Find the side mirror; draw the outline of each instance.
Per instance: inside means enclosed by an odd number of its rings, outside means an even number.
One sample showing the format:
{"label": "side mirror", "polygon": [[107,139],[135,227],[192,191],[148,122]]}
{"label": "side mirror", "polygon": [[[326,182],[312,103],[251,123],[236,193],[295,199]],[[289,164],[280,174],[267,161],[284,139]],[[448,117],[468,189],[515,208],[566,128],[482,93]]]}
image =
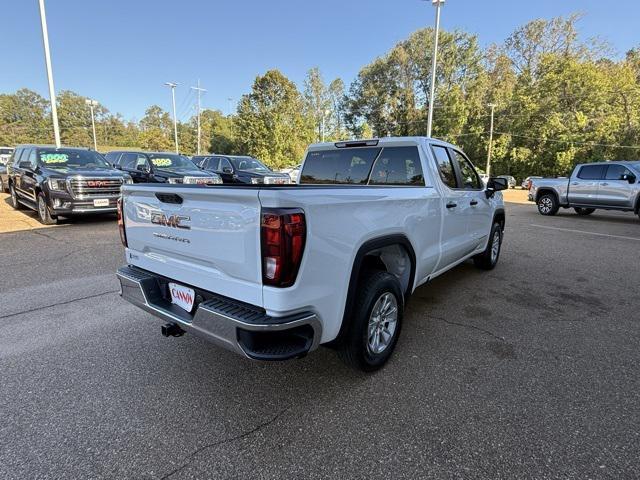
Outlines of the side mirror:
{"label": "side mirror", "polygon": [[507,179],[503,178],[494,177],[490,177],[487,182],[486,193],[487,198],[491,198],[495,193],[495,192],[508,189],[508,183]]}
{"label": "side mirror", "polygon": [[229,167],[224,167],[223,169],[223,173],[229,174],[233,173],[233,169]]}
{"label": "side mirror", "polygon": [[136,169],[139,171],[146,173],[148,173],[150,172],[150,168],[148,165],[144,164],[140,165],[137,165]]}
{"label": "side mirror", "polygon": [[29,168],[31,167],[31,163],[28,161],[21,161],[18,166],[20,167],[18,168]]}
{"label": "side mirror", "polygon": [[631,184],[635,183],[636,179],[636,176],[632,174],[624,174],[621,179],[624,180],[628,181],[629,184]]}

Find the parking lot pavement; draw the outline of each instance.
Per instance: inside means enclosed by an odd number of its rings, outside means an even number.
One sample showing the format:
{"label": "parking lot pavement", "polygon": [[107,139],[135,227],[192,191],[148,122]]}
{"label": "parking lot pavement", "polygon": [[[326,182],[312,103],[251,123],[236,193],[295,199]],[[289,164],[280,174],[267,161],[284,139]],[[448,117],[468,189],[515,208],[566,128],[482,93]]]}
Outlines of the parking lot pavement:
{"label": "parking lot pavement", "polygon": [[37,220],[37,215],[34,211],[27,209],[19,210],[15,210],[10,206],[9,201],[10,198],[8,194],[4,192],[0,192],[0,233],[28,230],[34,228],[40,228],[45,227]]}
{"label": "parking lot pavement", "polygon": [[0,478],[529,478],[636,478],[640,463],[640,350],[637,248],[640,241],[640,221],[631,214],[599,213],[583,218],[564,210],[556,217],[540,217],[532,205],[508,204],[506,236],[500,264],[492,272],[480,272],[468,263],[416,290],[409,304],[398,348],[388,366],[374,375],[357,374],[346,367],[325,347],[301,360],[284,363],[252,363],[191,336],[168,340],[160,335],[159,322],[119,299],[113,271],[123,262],[115,222],[98,220],[58,228],[0,235],[0,277],[2,334],[0,338],[0,412]]}

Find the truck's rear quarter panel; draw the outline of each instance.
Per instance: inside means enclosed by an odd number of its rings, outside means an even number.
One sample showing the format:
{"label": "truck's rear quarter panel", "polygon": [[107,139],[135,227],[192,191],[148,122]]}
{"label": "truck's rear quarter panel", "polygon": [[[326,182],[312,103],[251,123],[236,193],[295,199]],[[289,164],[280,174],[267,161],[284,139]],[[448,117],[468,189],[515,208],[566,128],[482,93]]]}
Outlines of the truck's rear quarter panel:
{"label": "truck's rear quarter panel", "polygon": [[259,195],[262,206],[280,208],[295,207],[304,209],[307,225],[307,242],[300,270],[296,282],[292,287],[284,289],[269,287],[263,287],[263,303],[269,314],[278,316],[290,311],[314,311],[323,321],[322,342],[330,341],[338,334],[343,316],[352,268],[358,248],[368,240],[396,234],[405,235],[414,246],[416,254],[421,255],[417,260],[419,269],[416,273],[416,278],[420,279],[435,266],[439,253],[440,217],[441,199],[433,187],[338,187],[334,188],[306,186],[296,188],[262,189]]}

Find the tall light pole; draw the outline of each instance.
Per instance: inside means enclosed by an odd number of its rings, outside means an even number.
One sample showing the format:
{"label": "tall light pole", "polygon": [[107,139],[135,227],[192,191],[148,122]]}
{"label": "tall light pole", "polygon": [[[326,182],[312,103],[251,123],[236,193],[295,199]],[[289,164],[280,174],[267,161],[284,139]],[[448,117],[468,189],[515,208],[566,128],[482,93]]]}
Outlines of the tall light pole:
{"label": "tall light pole", "polygon": [[171,87],[172,98],[173,116],[174,129],[174,133],[175,147],[176,153],[179,153],[178,139],[177,126],[176,107],[175,98],[175,89],[179,84],[172,82],[165,82],[165,86]]}
{"label": "tall light pole", "polygon": [[94,150],[98,151],[97,150],[97,144],[96,133],[94,115],[94,107],[98,106],[98,102],[94,100],[90,99],[86,99],[85,101],[88,106],[89,106],[91,114],[92,131],[93,135]]}
{"label": "tall light pole", "polygon": [[437,60],[438,40],[440,20],[440,14],[441,6],[445,0],[432,0],[432,3],[436,8],[435,29],[433,42],[434,44],[432,60],[431,71],[430,93],[429,100],[428,120],[427,129],[427,136],[431,137],[432,132],[433,112],[435,97],[435,88],[436,72]]}
{"label": "tall light pole", "polygon": [[486,173],[489,177],[490,175],[491,160],[492,148],[493,127],[494,123],[494,110],[497,104],[491,103],[487,105],[491,108],[490,125],[489,138],[487,154]]}
{"label": "tall light pole", "polygon": [[200,81],[198,78],[197,87],[190,87],[197,92],[197,154],[200,155],[201,135],[201,93],[207,91],[200,87]]}
{"label": "tall light pole", "polygon": [[57,148],[61,147],[60,135],[57,112],[56,99],[52,70],[50,54],[46,16],[44,0],[39,0],[39,5],[44,48],[48,82],[49,92],[51,107],[51,112],[54,131],[55,143]]}

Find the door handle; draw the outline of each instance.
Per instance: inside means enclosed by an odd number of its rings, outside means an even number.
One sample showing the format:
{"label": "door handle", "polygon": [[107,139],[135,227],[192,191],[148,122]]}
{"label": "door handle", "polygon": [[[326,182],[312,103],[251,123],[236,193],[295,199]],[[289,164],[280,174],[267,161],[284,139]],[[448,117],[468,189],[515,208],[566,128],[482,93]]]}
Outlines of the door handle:
{"label": "door handle", "polygon": [[449,202],[446,204],[446,208],[448,208],[448,209],[457,207],[457,203],[453,202]]}
{"label": "door handle", "polygon": [[577,182],[573,182],[572,181],[571,185],[575,186],[580,184]]}
{"label": "door handle", "polygon": [[477,205],[478,203],[478,201],[474,199],[475,200],[471,200],[470,205],[473,206]]}
{"label": "door handle", "polygon": [[601,183],[602,186],[606,186],[610,185],[606,182]]}

